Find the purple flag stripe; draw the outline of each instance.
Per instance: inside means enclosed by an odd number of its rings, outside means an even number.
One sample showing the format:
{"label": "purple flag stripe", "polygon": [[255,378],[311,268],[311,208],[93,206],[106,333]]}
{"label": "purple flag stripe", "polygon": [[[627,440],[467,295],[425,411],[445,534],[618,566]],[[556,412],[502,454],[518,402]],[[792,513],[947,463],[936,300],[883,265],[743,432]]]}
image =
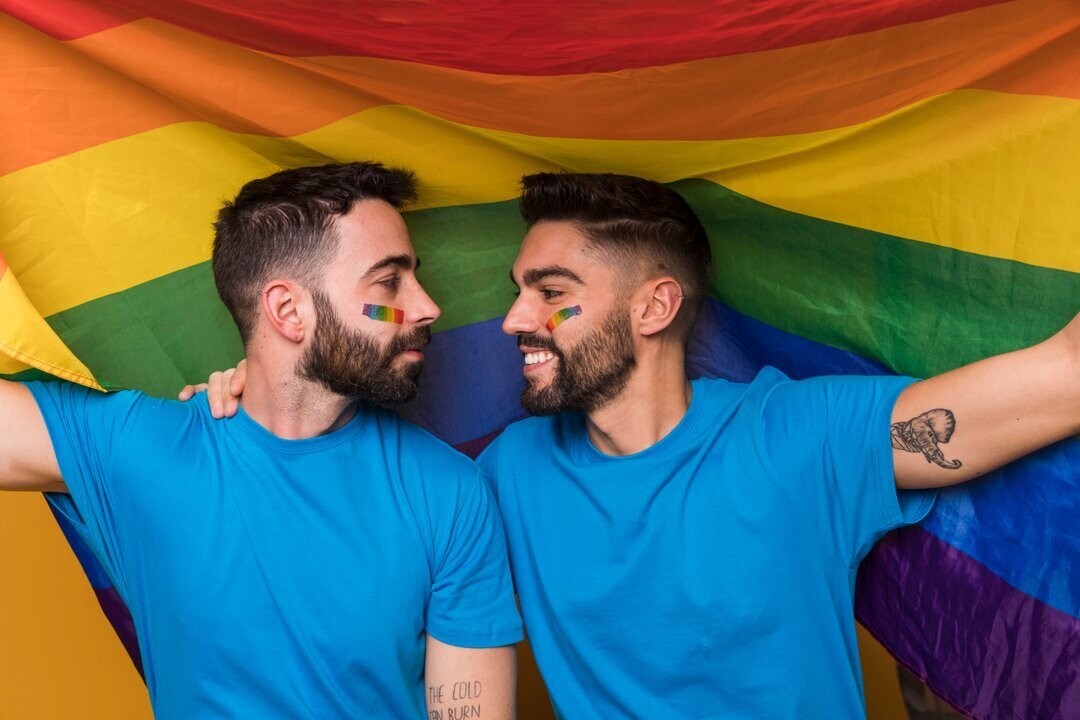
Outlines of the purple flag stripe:
{"label": "purple flag stripe", "polygon": [[125,649],[131,658],[138,672],[143,676],[143,670],[140,651],[134,626],[133,620],[125,604],[114,587],[109,587],[95,590],[98,601],[105,615],[112,625]]}
{"label": "purple flag stripe", "polygon": [[500,429],[475,439],[453,445],[456,449],[474,460],[503,430]]}
{"label": "purple flag stripe", "polygon": [[859,569],[856,615],[860,622],[902,663],[947,702],[968,717],[989,720],[1076,720],[1080,715],[1080,620],[1045,604],[1011,586],[974,559],[916,525],[891,534],[878,543]]}

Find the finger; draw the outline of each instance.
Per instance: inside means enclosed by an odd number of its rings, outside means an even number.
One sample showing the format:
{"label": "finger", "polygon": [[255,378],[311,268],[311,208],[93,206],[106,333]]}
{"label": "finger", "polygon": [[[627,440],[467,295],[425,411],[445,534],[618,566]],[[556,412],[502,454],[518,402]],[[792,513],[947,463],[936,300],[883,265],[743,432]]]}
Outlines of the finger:
{"label": "finger", "polygon": [[235,369],[230,369],[223,372],[219,390],[216,394],[216,400],[219,405],[224,416],[231,417],[235,414],[234,399],[231,390],[231,382],[232,378],[235,373]]}
{"label": "finger", "polygon": [[241,395],[246,381],[246,359],[240,361],[234,370],[236,370],[231,377],[229,388],[231,395],[238,397]]}
{"label": "finger", "polygon": [[224,410],[221,400],[221,390],[223,386],[223,373],[219,371],[215,371],[210,376],[208,380],[208,398],[212,417],[216,419],[223,418]]}
{"label": "finger", "polygon": [[244,385],[244,362],[241,361],[238,366],[229,372],[229,377],[228,392],[223,394],[223,399],[226,415],[230,418],[237,413],[240,406],[240,400]]}
{"label": "finger", "polygon": [[195,385],[187,385],[179,392],[178,397],[181,401],[187,401],[197,393],[206,391],[208,387],[206,383],[202,383]]}

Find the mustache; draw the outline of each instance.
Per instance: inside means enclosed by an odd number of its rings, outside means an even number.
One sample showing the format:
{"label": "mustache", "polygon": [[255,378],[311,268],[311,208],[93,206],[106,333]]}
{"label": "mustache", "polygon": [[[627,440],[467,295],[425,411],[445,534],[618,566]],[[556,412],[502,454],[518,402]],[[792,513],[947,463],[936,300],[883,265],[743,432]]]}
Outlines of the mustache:
{"label": "mustache", "polygon": [[427,346],[431,341],[431,332],[429,327],[424,326],[418,328],[412,332],[394,339],[390,344],[388,351],[388,355],[393,356],[410,349],[421,349]]}
{"label": "mustache", "polygon": [[534,348],[549,350],[561,357],[561,352],[554,342],[552,338],[533,334],[526,335],[517,335],[517,343],[519,347],[525,345]]}

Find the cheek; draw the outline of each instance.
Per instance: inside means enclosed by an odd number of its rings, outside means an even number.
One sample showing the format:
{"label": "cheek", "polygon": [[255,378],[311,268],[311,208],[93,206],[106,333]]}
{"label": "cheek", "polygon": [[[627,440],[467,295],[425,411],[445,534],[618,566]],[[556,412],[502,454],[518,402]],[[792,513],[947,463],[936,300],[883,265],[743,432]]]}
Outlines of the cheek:
{"label": "cheek", "polygon": [[565,343],[569,346],[577,342],[580,338],[597,330],[603,323],[604,315],[596,309],[596,305],[589,305],[583,302],[579,302],[556,309],[549,317],[547,324],[554,327],[551,331],[553,339],[557,342]]}

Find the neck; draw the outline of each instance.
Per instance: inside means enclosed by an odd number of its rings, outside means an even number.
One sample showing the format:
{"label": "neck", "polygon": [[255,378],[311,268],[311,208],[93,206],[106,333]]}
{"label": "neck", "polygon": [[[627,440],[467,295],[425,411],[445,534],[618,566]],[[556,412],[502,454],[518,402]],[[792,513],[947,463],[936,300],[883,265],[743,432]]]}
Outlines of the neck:
{"label": "neck", "polygon": [[293,366],[268,364],[255,357],[248,357],[247,378],[242,400],[244,411],[256,422],[282,439],[305,439],[329,433],[347,424],[355,415],[357,407],[356,401],[333,393],[320,384],[297,377]]}
{"label": "neck", "polygon": [[661,440],[674,429],[686,414],[691,398],[691,387],[685,373],[684,354],[681,350],[677,353],[668,353],[661,358],[641,358],[625,389],[611,402],[598,410],[587,413],[586,421],[588,434],[595,447],[605,454],[617,456],[628,455],[643,451]]}

